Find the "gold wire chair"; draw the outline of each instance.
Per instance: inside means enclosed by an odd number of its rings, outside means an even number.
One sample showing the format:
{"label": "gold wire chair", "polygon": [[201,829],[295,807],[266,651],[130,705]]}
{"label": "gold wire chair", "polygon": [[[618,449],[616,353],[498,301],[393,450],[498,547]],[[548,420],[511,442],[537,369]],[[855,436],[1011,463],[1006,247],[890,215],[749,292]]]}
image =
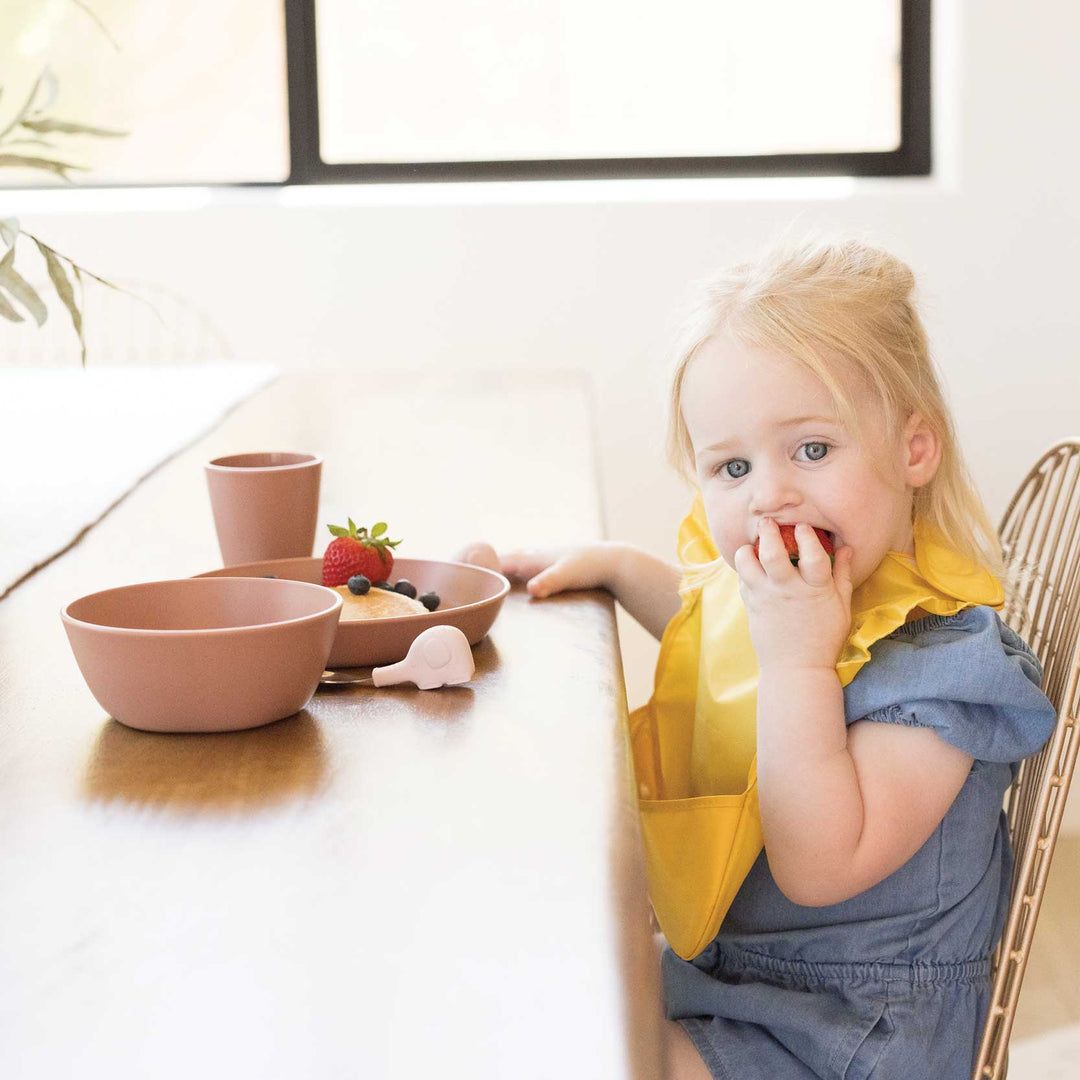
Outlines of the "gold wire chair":
{"label": "gold wire chair", "polygon": [[999,532],[1012,584],[1001,618],[1029,643],[1044,667],[1042,688],[1059,713],[1055,730],[1043,748],[1023,762],[1007,796],[1006,809],[1015,860],[1006,925],[993,960],[994,982],[990,1008],[982,1034],[973,1080],[1005,1080],[1008,1062],[1008,1044],[1021,985],[1077,755],[1080,669],[1080,438],[1069,438],[1054,445],[1040,457],[1018,488],[1003,517]]}

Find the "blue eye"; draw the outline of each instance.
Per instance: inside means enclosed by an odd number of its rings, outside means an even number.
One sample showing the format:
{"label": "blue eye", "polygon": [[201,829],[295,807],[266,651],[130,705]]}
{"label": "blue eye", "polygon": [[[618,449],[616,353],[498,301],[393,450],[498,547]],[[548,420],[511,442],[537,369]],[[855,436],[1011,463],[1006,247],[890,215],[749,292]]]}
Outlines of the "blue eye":
{"label": "blue eye", "polygon": [[746,475],[750,470],[749,462],[744,459],[734,459],[723,463],[719,466],[717,471],[726,478],[733,479],[739,479]]}
{"label": "blue eye", "polygon": [[807,459],[811,461],[820,461],[826,456],[829,450],[828,444],[821,442],[809,442],[802,445],[800,449],[805,451]]}

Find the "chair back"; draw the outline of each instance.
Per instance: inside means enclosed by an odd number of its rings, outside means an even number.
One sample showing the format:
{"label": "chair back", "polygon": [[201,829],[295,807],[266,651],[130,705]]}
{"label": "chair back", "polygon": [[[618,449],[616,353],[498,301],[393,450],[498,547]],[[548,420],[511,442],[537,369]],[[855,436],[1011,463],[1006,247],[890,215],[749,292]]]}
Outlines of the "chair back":
{"label": "chair back", "polygon": [[993,960],[993,992],[972,1080],[1005,1080],[1008,1046],[1017,1002],[1077,754],[1080,705],[1080,438],[1069,438],[1054,445],[1041,456],[1019,486],[1004,515],[999,530],[1007,571],[1006,605],[1000,617],[1032,647],[1043,666],[1043,689],[1059,714],[1053,734],[1041,750],[1022,762],[1006,797],[1006,812],[1015,860],[1005,929]]}

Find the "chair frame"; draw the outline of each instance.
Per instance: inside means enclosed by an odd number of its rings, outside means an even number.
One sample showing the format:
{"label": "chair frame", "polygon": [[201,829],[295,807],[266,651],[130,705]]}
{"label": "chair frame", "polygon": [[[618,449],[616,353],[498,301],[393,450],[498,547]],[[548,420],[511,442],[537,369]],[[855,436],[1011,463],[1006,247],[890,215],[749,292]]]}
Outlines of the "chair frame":
{"label": "chair frame", "polygon": [[1016,1008],[1080,742],[1080,458],[1080,437],[1066,439],[1051,446],[1027,473],[1006,510],[999,529],[1005,560],[1015,587],[1000,617],[1029,642],[1044,666],[1043,688],[1059,712],[1054,732],[1042,749],[1021,763],[1005,803],[1015,861],[1006,924],[992,962],[993,989],[972,1080],[1006,1080],[1008,1048]]}

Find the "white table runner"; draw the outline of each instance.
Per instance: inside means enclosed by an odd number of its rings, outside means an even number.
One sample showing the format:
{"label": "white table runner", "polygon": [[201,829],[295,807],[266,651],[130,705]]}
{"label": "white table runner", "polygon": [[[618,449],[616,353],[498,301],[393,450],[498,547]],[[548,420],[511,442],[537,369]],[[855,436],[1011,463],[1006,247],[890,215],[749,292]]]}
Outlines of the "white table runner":
{"label": "white table runner", "polygon": [[62,551],[124,495],[163,462],[212,428],[227,412],[276,377],[276,368],[263,364],[224,363],[177,366],[93,366],[87,369],[0,369],[0,598],[27,574]]}

